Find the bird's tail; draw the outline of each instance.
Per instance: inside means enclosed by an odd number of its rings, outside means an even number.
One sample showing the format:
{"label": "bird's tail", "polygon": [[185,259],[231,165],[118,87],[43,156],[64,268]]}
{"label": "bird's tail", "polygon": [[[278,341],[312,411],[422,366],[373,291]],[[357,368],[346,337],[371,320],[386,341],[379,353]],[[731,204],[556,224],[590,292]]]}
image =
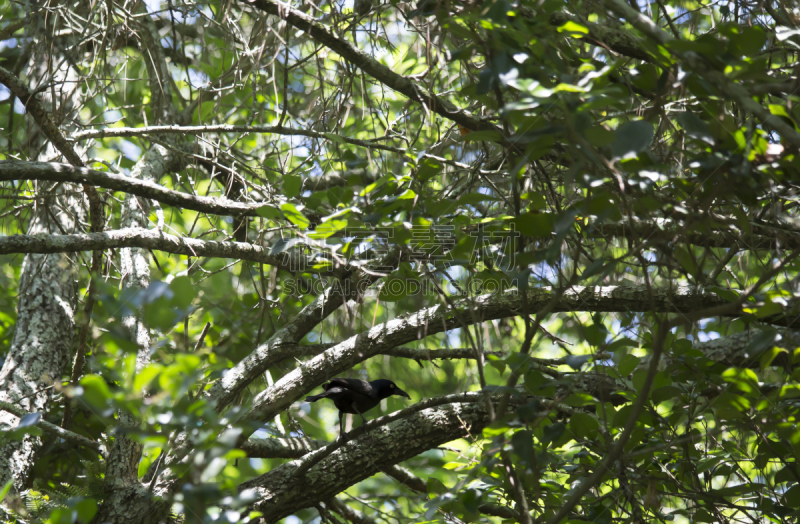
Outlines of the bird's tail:
{"label": "bird's tail", "polygon": [[327,395],[324,393],[323,394],[317,395],[309,396],[305,398],[305,401],[310,402],[315,402],[321,398],[323,398]]}

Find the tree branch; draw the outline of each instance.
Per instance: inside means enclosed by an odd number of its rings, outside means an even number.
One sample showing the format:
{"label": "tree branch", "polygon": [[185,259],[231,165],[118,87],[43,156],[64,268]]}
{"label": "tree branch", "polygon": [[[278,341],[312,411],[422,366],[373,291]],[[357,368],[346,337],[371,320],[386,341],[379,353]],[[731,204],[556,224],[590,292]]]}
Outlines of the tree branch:
{"label": "tree branch", "polygon": [[[72,442],[97,452],[103,455],[103,450],[100,444],[84,436],[62,428],[41,418],[32,425],[34,425],[46,432],[68,441]],[[8,412],[20,418],[32,414],[8,402],[0,401],[0,409]]]}
{"label": "tree branch", "polygon": [[654,378],[658,370],[658,364],[662,353],[664,340],[668,332],[666,322],[659,324],[657,335],[654,342],[652,356],[644,382],[632,407],[627,419],[625,426],[603,460],[597,465],[591,475],[583,480],[579,485],[572,489],[569,497],[559,508],[555,515],[548,520],[546,524],[559,524],[573,509],[581,501],[582,497],[606,475],[613,470],[613,466],[622,454],[625,445],[628,441],[638,421],[640,415],[647,401]]}
{"label": "tree branch", "polygon": [[[426,482],[415,476],[409,471],[398,465],[393,465],[383,470],[383,473],[391,477],[413,490],[419,493],[427,496],[428,492]],[[481,513],[506,519],[520,520],[519,514],[510,507],[494,503],[485,503],[478,506],[478,511]]]}
{"label": "tree branch", "polygon": [[[470,348],[453,348],[431,349],[423,349],[403,347],[393,347],[381,352],[381,354],[399,358],[403,358],[412,359],[418,361],[431,361],[441,359],[462,359],[473,360],[477,358],[475,351]],[[326,343],[328,344],[296,345],[287,348],[291,353],[293,357],[308,356],[315,356],[336,345],[336,343]],[[483,355],[491,355],[499,357],[503,357],[507,354],[500,352],[485,351]],[[555,366],[564,363],[553,360]],[[541,359],[545,366],[549,359]]]}
{"label": "tree branch", "polygon": [[267,202],[253,203],[243,203],[224,199],[191,195],[178,191],[172,190],[147,180],[141,180],[123,175],[80,167],[76,167],[58,163],[3,161],[0,165],[0,180],[45,180],[88,184],[155,200],[173,206],[216,215],[235,216],[239,215],[257,216],[257,209],[268,204]]}
{"label": "tree branch", "polygon": [[0,237],[0,254],[25,253],[60,253],[133,247],[157,250],[174,254],[247,260],[267,264],[294,272],[300,267],[309,272],[315,272],[310,264],[303,265],[304,260],[291,261],[289,253],[278,255],[269,255],[269,249],[249,243],[198,240],[190,237],[181,237],[154,230],[139,228],[128,228],[94,233],[83,233],[63,235],[17,235]]}
{"label": "tree branch", "polygon": [[[489,294],[454,302],[454,309],[439,305],[421,310],[407,318],[397,318],[376,326],[339,344],[306,362],[284,376],[272,386],[255,397],[250,416],[256,418],[270,418],[326,380],[385,350],[457,327],[455,320],[459,315],[471,323],[519,315],[535,313],[552,299],[554,291],[548,287],[528,290],[527,302],[516,289],[500,294]],[[652,302],[645,286],[575,287],[567,289],[552,308],[551,312],[578,311],[607,312],[649,312],[694,313],[710,307],[728,307],[729,303],[713,293],[695,292],[688,288],[676,288],[672,290],[654,290]],[[466,315],[471,309],[475,315]]]}
{"label": "tree branch", "polygon": [[[642,40],[620,29],[614,29],[598,24],[593,23],[563,11],[556,11],[551,14],[549,20],[551,25],[561,26],[571,21],[587,28],[589,32],[583,40],[614,51],[625,56],[648,62],[654,62],[653,57],[644,50]],[[534,20],[538,18],[535,12],[531,9],[523,8],[519,12],[527,18]]]}
{"label": "tree branch", "polygon": [[266,522],[273,522],[320,501],[328,500],[348,487],[397,463],[415,456],[420,453],[455,439],[480,432],[489,420],[485,402],[464,404],[452,404],[442,407],[425,409],[391,426],[378,427],[349,442],[312,467],[303,475],[293,475],[304,459],[293,461],[282,465],[265,474],[241,485],[240,490],[253,490],[259,501],[255,503],[253,509],[261,511]]}
{"label": "tree branch", "polygon": [[299,458],[314,450],[318,449],[326,444],[325,443],[306,439],[296,438],[250,438],[241,444],[240,448],[247,453],[247,456],[251,458]]}
{"label": "tree branch", "polygon": [[[373,272],[356,271],[341,277],[341,286],[331,286],[293,317],[264,344],[256,348],[247,356],[230,369],[222,378],[215,382],[208,393],[208,397],[216,402],[216,409],[220,410],[230,403],[239,391],[259,376],[273,364],[284,359],[292,356],[292,348],[320,322],[336,310],[348,299],[357,299],[373,283],[380,277]],[[395,267],[399,260],[400,254],[399,249],[393,249],[382,258],[374,262],[373,267]]]}
{"label": "tree branch", "polygon": [[607,223],[588,226],[586,233],[592,239],[607,237],[622,238],[645,238],[648,244],[673,244],[676,238],[685,239],[688,243],[700,246],[718,248],[736,247],[748,250],[772,250],[779,246],[788,249],[800,249],[800,234],[780,226],[767,223],[751,223],[752,234],[739,230],[734,224],[727,224],[702,232],[687,232],[679,222],[664,221],[660,223],[635,222]]}
{"label": "tree branch", "polygon": [[83,131],[73,134],[71,139],[76,141],[92,138],[143,136],[157,134],[177,134],[228,133],[244,133],[275,134],[289,136],[303,136],[323,140],[342,141],[346,143],[362,147],[400,153],[404,153],[407,149],[385,145],[372,141],[355,139],[332,133],[321,133],[309,130],[287,128],[283,126],[257,126],[218,124],[219,125],[195,126],[168,125],[131,128],[125,127]]}
{"label": "tree branch", "polygon": [[656,43],[662,46],[674,55],[682,59],[682,63],[690,70],[707,81],[728,98],[735,101],[744,109],[759,118],[762,124],[773,129],[796,148],[800,147],[800,134],[780,118],[773,115],[759,103],[755,101],[745,88],[716,69],[699,55],[692,51],[679,51],[677,46],[670,44],[679,41],[661,29],[650,19],[620,0],[603,0],[605,6],[610,10],[629,21],[636,28]]}
{"label": "tree branch", "polygon": [[410,99],[422,103],[430,110],[471,130],[495,130],[503,137],[502,131],[490,123],[479,119],[467,111],[456,107],[448,101],[438,97],[422,86],[395,72],[348,42],[335,36],[313,18],[291,7],[287,4],[273,0],[245,0],[245,3],[252,5],[257,9],[285,20],[293,26],[304,31],[321,44],[337,53],[346,60],[389,87],[401,93]]}

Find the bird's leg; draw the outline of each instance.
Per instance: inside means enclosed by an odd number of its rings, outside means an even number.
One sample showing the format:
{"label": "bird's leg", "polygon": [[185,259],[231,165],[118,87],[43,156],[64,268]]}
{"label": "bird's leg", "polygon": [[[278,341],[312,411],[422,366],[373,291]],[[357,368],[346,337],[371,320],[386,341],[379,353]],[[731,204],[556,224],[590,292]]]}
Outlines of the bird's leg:
{"label": "bird's leg", "polygon": [[361,417],[362,421],[362,427],[367,422],[365,418],[361,412],[359,410],[355,402],[353,403],[353,407],[357,414]]}
{"label": "bird's leg", "polygon": [[345,438],[344,423],[344,419],[345,413],[340,411],[339,414],[340,429],[340,433],[338,439],[343,441],[347,439]]}

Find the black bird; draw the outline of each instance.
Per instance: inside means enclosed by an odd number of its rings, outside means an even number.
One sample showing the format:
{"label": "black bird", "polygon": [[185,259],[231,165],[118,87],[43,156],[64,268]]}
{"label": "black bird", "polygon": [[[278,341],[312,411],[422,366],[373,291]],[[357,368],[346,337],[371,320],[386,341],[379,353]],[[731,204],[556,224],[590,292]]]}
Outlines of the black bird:
{"label": "black bird", "polygon": [[396,394],[410,399],[409,395],[390,380],[380,379],[369,382],[359,379],[335,378],[322,386],[325,392],[321,394],[306,397],[305,401],[314,402],[322,398],[331,398],[339,411],[340,433],[340,439],[344,436],[343,421],[344,413],[356,414],[360,415],[364,424],[366,423],[363,413],[378,405],[382,399]]}

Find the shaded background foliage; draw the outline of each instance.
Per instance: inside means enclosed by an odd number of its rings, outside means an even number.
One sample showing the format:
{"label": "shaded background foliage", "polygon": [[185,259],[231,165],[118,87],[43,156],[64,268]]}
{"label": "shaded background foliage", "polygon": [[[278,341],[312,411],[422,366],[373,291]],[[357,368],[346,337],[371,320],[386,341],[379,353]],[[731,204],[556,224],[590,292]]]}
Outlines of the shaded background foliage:
{"label": "shaded background foliage", "polygon": [[[428,307],[463,308],[445,331],[420,329],[406,358],[391,350],[349,366],[345,377],[389,377],[419,399],[480,390],[495,395],[490,423],[456,441],[430,449],[395,468],[349,487],[338,498],[300,507],[286,522],[340,519],[362,521],[679,522],[795,521],[800,507],[795,317],[800,239],[796,215],[798,9],[794,2],[574,1],[407,2],[367,0],[286,5],[270,2],[1,2],[3,160],[65,162],[57,155],[42,156],[49,139],[6,79],[17,76],[29,87],[88,168],[130,176],[149,151],[168,151],[178,159],[153,182],[187,195],[250,204],[249,213],[200,211],[99,183],[104,232],[128,228],[123,209],[132,202],[158,234],[263,247],[265,254],[246,259],[213,250],[197,256],[152,243],[149,253],[150,284],[140,288],[126,284],[119,243],[106,243],[101,267],[91,271],[91,247],[71,250],[62,263],[77,270],[76,328],[90,321],[86,362],[70,385],[70,368],[41,386],[53,390],[44,418],[106,446],[125,437],[144,446],[136,474],[144,487],[187,437],[192,451],[179,467],[169,464],[177,487],[166,491],[159,519],[250,520],[256,503],[236,487],[270,472],[300,452],[257,457],[239,438],[296,438],[305,451],[335,439],[337,413],[330,405],[300,402],[322,380],[293,389],[290,407],[274,412],[256,397],[330,346]],[[7,483],[7,520],[91,521],[111,499],[105,458],[95,450],[43,434],[29,478]],[[0,221],[4,235],[26,234],[38,209],[61,205],[40,178],[2,178]],[[353,274],[371,276],[376,284],[303,332],[300,340],[288,340],[279,330],[333,286],[344,285]],[[0,352],[11,355],[22,256],[37,249],[3,247],[0,302]],[[218,399],[213,393],[227,371],[274,342],[298,346]],[[492,319],[476,295],[544,296],[535,309],[520,308]],[[137,316],[151,332],[144,352],[122,319]],[[2,433],[9,442],[42,431],[36,418]],[[566,304],[561,299],[577,285],[595,289]],[[82,199],[81,185],[59,182],[65,194]],[[405,405],[392,397],[379,407],[386,414]],[[442,360],[434,352],[450,348],[462,349]],[[56,70],[70,70],[78,80],[66,81]],[[592,292],[610,297],[601,306]]]}

